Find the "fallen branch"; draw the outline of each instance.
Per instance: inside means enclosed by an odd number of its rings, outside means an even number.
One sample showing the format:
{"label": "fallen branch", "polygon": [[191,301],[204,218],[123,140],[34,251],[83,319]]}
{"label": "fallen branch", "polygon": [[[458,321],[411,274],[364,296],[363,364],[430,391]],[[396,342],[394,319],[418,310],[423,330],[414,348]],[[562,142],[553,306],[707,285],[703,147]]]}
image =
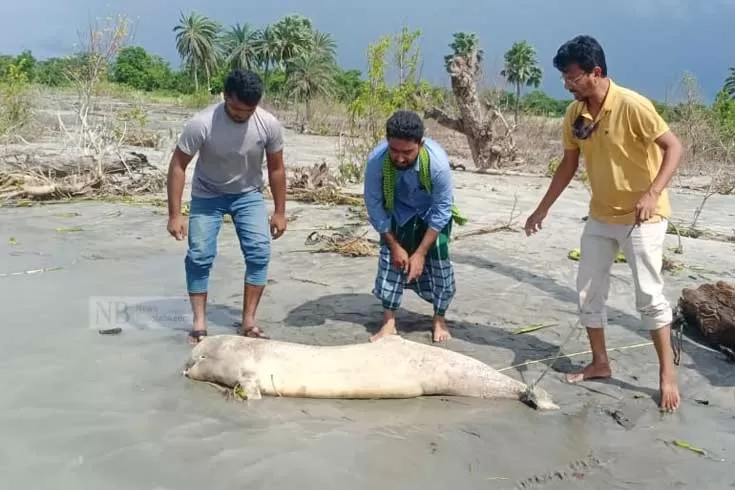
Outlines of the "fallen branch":
{"label": "fallen branch", "polygon": [[52,164],[47,163],[46,157],[39,158],[27,154],[25,158],[5,159],[6,167],[0,170],[0,201],[4,204],[17,204],[24,200],[36,201],[67,200],[72,198],[110,196],[128,196],[138,194],[159,192],[166,186],[166,172],[148,163],[147,156],[139,153],[131,152],[129,157],[122,157],[100,166],[91,159],[80,156],[75,170],[69,161]]}
{"label": "fallen branch", "polygon": [[473,236],[489,234],[506,231],[513,232],[519,231],[515,227],[519,213],[517,213],[518,195],[514,194],[514,202],[507,221],[501,225],[493,227],[485,227],[458,234],[453,236],[451,240],[456,240]]}
{"label": "fallen branch", "polygon": [[465,129],[462,123],[461,119],[453,117],[448,114],[444,111],[438,108],[433,107],[425,110],[424,118],[429,119],[433,119],[440,125],[444,127],[461,133],[465,133]]}
{"label": "fallen branch", "polygon": [[330,285],[328,284],[321,282],[303,278],[293,277],[295,276],[290,276],[291,279],[300,282],[319,285],[327,287]]}
{"label": "fallen branch", "polygon": [[470,231],[458,234],[453,237],[453,240],[457,240],[473,236],[489,234],[505,231],[516,231],[506,224],[494,227],[485,227]]}
{"label": "fallen branch", "polygon": [[30,150],[6,152],[1,155],[3,161],[8,168],[7,172],[27,175],[31,173],[51,179],[61,179],[82,174],[99,173],[104,175],[121,174],[128,174],[156,168],[148,160],[147,155],[137,152],[130,152],[126,154],[116,151],[111,151],[112,157],[102,158],[81,149],[66,148],[63,152],[53,151]]}
{"label": "fallen branch", "polygon": [[0,169],[0,201],[4,204],[17,204],[24,200],[37,201],[60,200],[92,196],[121,196],[160,191],[165,187],[166,177],[165,171],[150,164],[144,154],[130,152],[127,157],[118,152],[118,157],[100,163],[93,157],[79,153],[74,161],[71,156],[61,157],[54,153],[40,154],[33,154],[26,152],[17,152],[10,155],[3,155],[4,167]]}

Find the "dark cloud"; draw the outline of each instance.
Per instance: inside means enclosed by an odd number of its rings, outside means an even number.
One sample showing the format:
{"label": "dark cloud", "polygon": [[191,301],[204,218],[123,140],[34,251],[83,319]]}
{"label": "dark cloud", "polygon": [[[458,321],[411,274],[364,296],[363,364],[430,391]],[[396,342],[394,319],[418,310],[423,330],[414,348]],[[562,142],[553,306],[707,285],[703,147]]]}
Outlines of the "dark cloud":
{"label": "dark cloud", "polygon": [[92,10],[88,1],[68,0],[61,2],[40,0],[35,3],[6,3],[0,10],[0,52],[16,52],[27,48],[44,57],[70,53],[77,40],[77,31],[92,17],[123,11],[136,21],[135,42],[178,65],[172,29],[181,11],[197,10],[226,24],[238,21],[262,25],[289,13],[300,12],[312,18],[317,27],[333,34],[339,43],[339,61],[348,67],[364,69],[367,44],[378,40],[380,35],[397,31],[403,23],[423,31],[421,47],[426,58],[422,73],[434,83],[447,83],[441,63],[454,31],[478,32],[486,52],[488,78],[495,79],[502,66],[502,55],[516,39],[526,39],[536,47],[545,75],[543,89],[556,96],[566,96],[551,63],[551,59],[560,42],[582,32],[598,36],[608,53],[611,75],[618,81],[657,99],[666,99],[684,72],[689,71],[696,75],[707,99],[711,99],[722,85],[728,66],[735,64],[728,47],[735,45],[735,32],[731,29],[730,20],[735,17],[735,0],[708,0],[704,3],[685,0],[619,0],[615,2],[592,2],[588,0],[557,0],[546,2],[535,0],[467,0],[459,3],[437,2],[430,5],[417,1],[373,0],[369,2],[349,2],[330,0],[262,2],[255,10],[251,4],[221,0],[184,0],[174,3],[143,0],[111,0]]}

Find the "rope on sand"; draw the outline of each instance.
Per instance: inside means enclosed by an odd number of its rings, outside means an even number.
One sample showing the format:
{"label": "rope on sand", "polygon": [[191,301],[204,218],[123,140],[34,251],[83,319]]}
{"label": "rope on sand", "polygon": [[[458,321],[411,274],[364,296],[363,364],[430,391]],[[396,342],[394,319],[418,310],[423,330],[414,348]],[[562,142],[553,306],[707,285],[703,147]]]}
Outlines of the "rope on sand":
{"label": "rope on sand", "polygon": [[[570,325],[569,334],[566,340],[561,344],[557,353],[556,357],[561,357],[564,347],[568,344],[576,330],[577,332],[577,338],[578,340],[583,330],[575,328],[581,324],[579,317],[574,325]],[[525,394],[530,401],[532,399],[532,395],[536,387],[551,368],[554,363],[550,363],[546,368],[538,377],[535,381],[529,384]]]}
{"label": "rope on sand", "polygon": [[[562,355],[555,356],[534,360],[527,361],[519,364],[506,367],[496,370],[500,372],[516,368],[539,363],[546,361],[555,360],[574,357],[591,353],[591,350],[586,350],[584,351]],[[650,346],[654,343],[649,341],[649,342],[627,345],[606,349],[607,352],[620,351]]]}

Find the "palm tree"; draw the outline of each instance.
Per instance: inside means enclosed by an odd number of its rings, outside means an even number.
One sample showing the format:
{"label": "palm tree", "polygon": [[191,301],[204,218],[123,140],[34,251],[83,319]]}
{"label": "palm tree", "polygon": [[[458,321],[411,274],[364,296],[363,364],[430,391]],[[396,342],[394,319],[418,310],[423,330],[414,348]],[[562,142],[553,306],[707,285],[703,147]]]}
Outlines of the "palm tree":
{"label": "palm tree", "polygon": [[265,84],[268,84],[270,69],[273,64],[275,49],[275,33],[273,27],[269,25],[259,31],[259,35],[255,42],[255,49],[256,53],[255,57],[256,63],[263,71],[263,79]]}
{"label": "palm tree", "polygon": [[514,85],[515,89],[515,122],[517,123],[519,118],[521,98],[521,90],[523,86],[538,88],[540,86],[543,75],[543,71],[538,65],[535,50],[527,41],[523,40],[515,43],[505,54],[505,66],[501,73],[508,83]]}
{"label": "palm tree", "polygon": [[310,103],[317,96],[331,96],[334,92],[334,85],[335,65],[333,59],[321,53],[314,51],[310,51],[290,61],[289,66],[289,74],[286,84],[287,93],[294,99],[305,104],[305,119],[309,122],[311,115]]}
{"label": "palm tree", "polygon": [[336,59],[337,44],[330,34],[317,30],[313,30],[310,46],[310,49],[332,60]]}
{"label": "palm tree", "polygon": [[252,28],[248,23],[241,25],[238,23],[233,26],[222,36],[221,43],[221,56],[231,69],[236,69],[243,68],[251,71],[257,63],[257,59],[259,48],[259,40],[261,36],[261,31]]}
{"label": "palm tree", "polygon": [[172,30],[176,35],[176,47],[180,56],[194,73],[195,90],[199,90],[198,75],[200,68],[205,70],[208,89],[211,81],[211,74],[217,67],[217,52],[216,43],[220,28],[218,23],[211,19],[196,12],[186,15],[181,11],[179,22]]}
{"label": "palm tree", "polygon": [[280,20],[272,26],[271,38],[269,43],[272,55],[272,61],[286,70],[290,61],[306,53],[312,45],[313,38],[311,21],[307,18],[300,15],[289,15]]}
{"label": "palm tree", "polygon": [[730,73],[728,77],[726,78],[723,90],[731,99],[735,99],[735,66],[729,68]]}

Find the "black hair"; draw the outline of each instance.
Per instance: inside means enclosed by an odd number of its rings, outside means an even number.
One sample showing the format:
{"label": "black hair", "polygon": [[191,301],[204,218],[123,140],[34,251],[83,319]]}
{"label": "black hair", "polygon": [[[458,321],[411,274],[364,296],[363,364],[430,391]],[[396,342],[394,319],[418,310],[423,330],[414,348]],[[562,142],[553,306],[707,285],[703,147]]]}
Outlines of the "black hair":
{"label": "black hair", "polygon": [[224,93],[229,96],[235,96],[241,102],[251,107],[256,105],[260,102],[263,92],[263,84],[259,75],[252,71],[240,69],[236,69],[228,74],[224,84]]}
{"label": "black hair", "polygon": [[599,66],[603,77],[607,77],[607,68],[604,50],[596,39],[587,35],[579,35],[563,44],[558,50],[553,59],[553,64],[555,68],[561,72],[565,72],[571,65],[576,64],[586,73],[591,73],[596,66]]}
{"label": "black hair", "polygon": [[386,135],[387,139],[394,138],[413,141],[417,143],[421,142],[424,136],[424,126],[423,122],[418,114],[414,112],[403,110],[398,110],[387,120],[386,127]]}

